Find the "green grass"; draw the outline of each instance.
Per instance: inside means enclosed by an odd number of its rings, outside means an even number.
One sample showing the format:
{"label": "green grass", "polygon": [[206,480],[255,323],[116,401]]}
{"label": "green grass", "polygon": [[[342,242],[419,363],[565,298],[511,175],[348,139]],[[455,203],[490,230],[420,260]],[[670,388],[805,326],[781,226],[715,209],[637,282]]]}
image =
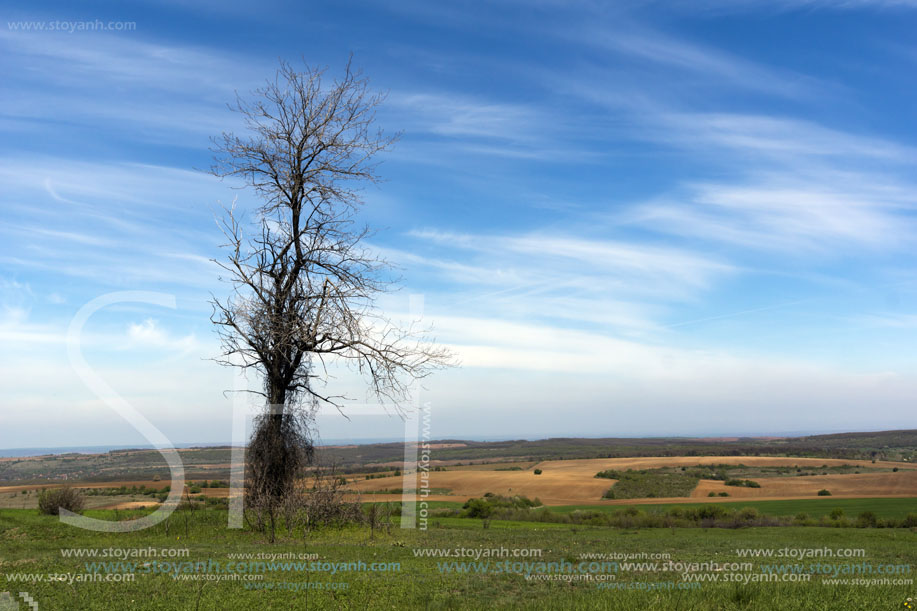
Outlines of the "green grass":
{"label": "green grass", "polygon": [[[880,518],[889,518],[902,519],[910,513],[917,513],[917,498],[883,498],[839,499],[826,497],[815,499],[777,500],[758,501],[754,500],[721,502],[716,504],[733,510],[751,506],[764,515],[779,516],[794,516],[800,513],[807,513],[810,517],[817,518],[828,515],[836,508],[841,508],[847,516],[853,517],[865,511],[872,511]],[[557,513],[570,513],[574,511],[598,511],[610,513],[632,506],[646,512],[654,512],[663,513],[674,507],[691,508],[707,502],[704,498],[700,503],[611,505],[607,504],[585,505],[551,506],[547,509]],[[429,501],[426,506],[429,510],[444,508],[460,510],[463,503],[447,501]]]}
{"label": "green grass", "polygon": [[603,496],[609,499],[627,499],[681,497],[688,496],[698,483],[698,477],[690,474],[666,471],[661,469],[650,470],[628,470],[624,471],[608,470],[597,473],[595,477],[613,479],[617,480]]}
{"label": "green grass", "polygon": [[[834,499],[826,497],[817,499],[781,500],[757,501],[753,500],[717,503],[718,506],[734,509],[753,507],[763,514],[777,516],[791,516],[801,513],[806,513],[815,518],[830,514],[833,509],[842,508],[847,516],[855,516],[864,511],[871,511],[881,518],[903,518],[909,513],[917,513],[917,498],[875,498],[853,499]],[[551,507],[550,509],[558,513],[568,513],[578,510],[594,510],[606,512],[614,512],[631,505],[576,505]],[[684,504],[638,504],[632,505],[644,511],[662,513],[673,507],[696,507],[698,503]]]}
{"label": "green grass", "polygon": [[[584,553],[623,552],[666,552],[679,562],[739,561],[736,548],[865,548],[869,563],[917,564],[917,533],[904,529],[754,528],[742,529],[650,529],[637,531],[562,525],[493,521],[486,530],[478,520],[444,519],[426,531],[394,529],[371,540],[365,527],[319,531],[304,539],[296,537],[269,544],[260,533],[226,529],[226,511],[210,510],[173,514],[168,524],[135,533],[97,533],[71,528],[50,517],[26,510],[4,510],[0,512],[0,591],[28,591],[43,609],[143,609],[152,611],[182,609],[361,609],[690,609],[694,611],[840,609],[874,610],[900,608],[906,597],[915,595],[915,587],[881,585],[866,587],[829,585],[816,575],[811,583],[705,583],[699,590],[602,590],[587,582],[526,581],[524,575],[440,572],[440,559],[413,556],[415,548],[537,548],[546,562],[580,561]],[[61,548],[148,548],[190,548],[190,561],[229,561],[229,553],[311,553],[328,562],[399,562],[401,571],[377,572],[277,571],[264,573],[264,582],[347,583],[347,590],[280,591],[247,589],[244,582],[199,582],[175,580],[168,575],[139,574],[133,583],[24,583],[6,581],[11,573],[84,573],[84,560],[61,557]],[[620,572],[617,582],[647,584],[682,580],[678,573]],[[115,512],[92,511],[89,515],[113,519]],[[119,517],[137,516],[138,512],[120,512]],[[761,574],[758,562],[750,573]]]}

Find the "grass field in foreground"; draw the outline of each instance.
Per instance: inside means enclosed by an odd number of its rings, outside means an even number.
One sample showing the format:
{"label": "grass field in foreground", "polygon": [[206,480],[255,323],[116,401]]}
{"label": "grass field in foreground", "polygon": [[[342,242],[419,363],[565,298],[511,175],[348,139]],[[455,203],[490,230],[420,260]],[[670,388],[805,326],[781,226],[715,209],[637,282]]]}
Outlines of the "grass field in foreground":
{"label": "grass field in foreground", "polygon": [[[43,609],[133,609],[156,610],[193,609],[635,609],[751,610],[842,609],[872,610],[901,608],[906,598],[917,594],[915,585],[835,585],[819,574],[806,581],[759,582],[765,566],[783,562],[809,566],[813,560],[741,559],[737,549],[862,548],[867,555],[856,559],[817,559],[820,564],[914,565],[917,558],[917,533],[907,529],[755,528],[737,529],[648,529],[639,531],[519,522],[492,522],[486,530],[478,520],[444,520],[440,527],[422,531],[395,528],[372,539],[365,526],[323,531],[268,544],[263,535],[246,530],[228,530],[225,511],[211,509],[174,513],[167,523],[137,533],[101,533],[79,530],[31,510],[0,510],[0,592],[28,592]],[[322,563],[398,563],[383,571],[322,568],[279,564],[244,573],[264,577],[256,581],[196,581],[139,571],[132,582],[93,582],[10,581],[11,575],[85,574],[88,570],[85,559],[62,556],[61,548],[123,548],[144,549],[187,548],[190,554],[178,562],[231,562],[230,554],[315,554]],[[739,571],[698,571],[720,579],[691,585],[681,572],[604,568],[608,580],[549,581],[531,563],[529,573],[495,572],[496,562],[581,562],[585,553],[670,553],[672,562],[753,562],[752,568]],[[473,558],[417,557],[415,549],[538,549],[541,557],[479,558],[491,571],[484,573],[482,563],[458,573],[456,561],[471,563]],[[92,511],[88,515],[113,519],[114,512]],[[602,589],[600,583],[620,584],[624,589]],[[120,519],[139,516],[140,512],[119,512]],[[297,591],[284,584],[314,584]],[[911,573],[893,577],[914,580]],[[726,574],[743,580],[726,582]]]}
{"label": "grass field in foreground", "polygon": [[[718,506],[731,509],[740,509],[746,507],[756,508],[761,514],[775,516],[793,516],[799,513],[807,513],[810,517],[817,518],[829,514],[836,508],[841,508],[848,517],[855,517],[863,511],[872,511],[878,518],[903,518],[909,513],[917,513],[917,498],[874,498],[852,499],[835,499],[826,497],[817,499],[771,500],[758,501],[751,500],[717,503]],[[607,512],[618,511],[630,505],[583,505],[579,506],[559,506],[549,508],[558,513],[568,513],[578,510],[591,510]],[[662,513],[674,507],[696,507],[698,503],[684,504],[638,504],[633,506],[648,513],[656,512]]]}
{"label": "grass field in foreground", "polygon": [[[917,498],[886,498],[834,499],[829,497],[815,499],[769,500],[762,501],[752,500],[716,503],[717,506],[729,509],[740,509],[746,507],[755,507],[762,515],[777,516],[794,516],[800,513],[806,513],[811,517],[816,519],[829,514],[836,508],[842,509],[847,517],[854,518],[863,511],[872,511],[878,518],[903,518],[910,513],[917,513]],[[551,506],[549,510],[559,514],[570,513],[578,510],[611,513],[618,512],[632,506],[646,513],[663,513],[674,507],[697,507],[704,504],[703,499],[696,503],[673,504],[581,505]],[[459,509],[463,506],[461,502],[430,501],[427,509],[446,508]]]}

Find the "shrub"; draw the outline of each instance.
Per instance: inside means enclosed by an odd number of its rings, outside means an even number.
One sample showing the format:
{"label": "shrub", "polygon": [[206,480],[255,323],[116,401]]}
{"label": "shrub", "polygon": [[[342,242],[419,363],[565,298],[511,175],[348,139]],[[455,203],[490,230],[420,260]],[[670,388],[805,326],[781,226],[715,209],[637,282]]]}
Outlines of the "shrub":
{"label": "shrub", "polygon": [[534,472],[535,475],[539,475],[542,474],[542,470],[540,469],[535,469]]}
{"label": "shrub", "polygon": [[204,497],[204,502],[206,506],[213,507],[224,508],[228,508],[229,498],[209,497]]}
{"label": "shrub", "polygon": [[698,508],[692,508],[689,513],[685,514],[696,520],[713,520],[724,517],[729,513],[726,509],[718,505],[705,505]]}
{"label": "shrub", "polygon": [[718,495],[720,497],[728,497],[730,496],[729,493],[725,492],[719,492]]}
{"label": "shrub", "polygon": [[859,514],[857,518],[856,525],[861,528],[876,527],[878,522],[877,516],[874,512],[870,511],[864,511]]}
{"label": "shrub", "polygon": [[710,497],[716,497],[717,495],[717,493],[713,491],[710,491],[707,496]]}
{"label": "shrub", "polygon": [[488,518],[493,512],[493,506],[484,499],[478,498],[467,501],[463,507],[465,510],[464,515],[471,518]]}
{"label": "shrub", "polygon": [[725,481],[726,486],[740,487],[759,488],[761,487],[759,483],[751,480],[730,479]]}
{"label": "shrub", "polygon": [[844,513],[843,509],[839,508],[834,508],[829,515],[832,520],[838,520],[844,517]]}
{"label": "shrub", "polygon": [[751,521],[756,519],[759,517],[759,513],[757,509],[753,507],[743,507],[738,513],[738,517],[742,520],[747,521]]}
{"label": "shrub", "polygon": [[482,498],[469,499],[463,506],[460,517],[466,517],[487,519],[494,517],[513,520],[531,520],[531,509],[542,505],[539,499],[532,500],[522,495],[509,497],[488,493]]}
{"label": "shrub", "polygon": [[38,499],[39,512],[46,515],[59,515],[61,508],[75,513],[79,513],[83,510],[85,502],[85,497],[81,491],[68,487],[42,490],[39,494]]}
{"label": "shrub", "polygon": [[817,495],[820,496],[831,496],[831,492],[826,489],[822,489],[818,491]]}
{"label": "shrub", "polygon": [[917,528],[917,513],[909,513],[904,519],[901,526],[908,528]]}

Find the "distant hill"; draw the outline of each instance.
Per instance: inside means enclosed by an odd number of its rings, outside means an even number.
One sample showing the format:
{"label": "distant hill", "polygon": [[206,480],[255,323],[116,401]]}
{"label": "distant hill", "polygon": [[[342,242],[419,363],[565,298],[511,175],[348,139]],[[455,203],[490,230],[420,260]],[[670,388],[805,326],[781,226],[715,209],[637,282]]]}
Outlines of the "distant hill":
{"label": "distant hill", "polygon": [[[874,431],[778,438],[771,437],[707,438],[668,437],[652,438],[553,438],[537,440],[477,441],[455,439],[444,439],[427,442],[433,464],[496,462],[519,460],[537,461],[548,460],[653,456],[784,456],[917,461],[917,430]],[[158,451],[147,449],[126,449],[94,454],[71,454],[0,458],[0,482],[93,481],[147,480],[156,475],[164,478],[169,474],[165,463]],[[384,471],[404,459],[404,442],[320,446],[317,450],[318,460],[325,464],[334,463],[341,473]],[[180,450],[188,479],[229,479],[231,447],[221,446],[205,448],[184,448]]]}

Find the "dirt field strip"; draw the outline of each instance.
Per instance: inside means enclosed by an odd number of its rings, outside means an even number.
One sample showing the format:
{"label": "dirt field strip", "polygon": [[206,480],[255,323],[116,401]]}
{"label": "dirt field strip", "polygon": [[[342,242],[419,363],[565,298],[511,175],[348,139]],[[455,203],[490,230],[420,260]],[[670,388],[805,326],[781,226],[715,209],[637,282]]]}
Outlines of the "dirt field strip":
{"label": "dirt field strip", "polygon": [[147,507],[155,507],[159,505],[159,503],[155,501],[129,501],[125,502],[113,503],[96,507],[93,509],[102,509],[111,510],[116,509],[120,510],[127,509],[135,509]]}

